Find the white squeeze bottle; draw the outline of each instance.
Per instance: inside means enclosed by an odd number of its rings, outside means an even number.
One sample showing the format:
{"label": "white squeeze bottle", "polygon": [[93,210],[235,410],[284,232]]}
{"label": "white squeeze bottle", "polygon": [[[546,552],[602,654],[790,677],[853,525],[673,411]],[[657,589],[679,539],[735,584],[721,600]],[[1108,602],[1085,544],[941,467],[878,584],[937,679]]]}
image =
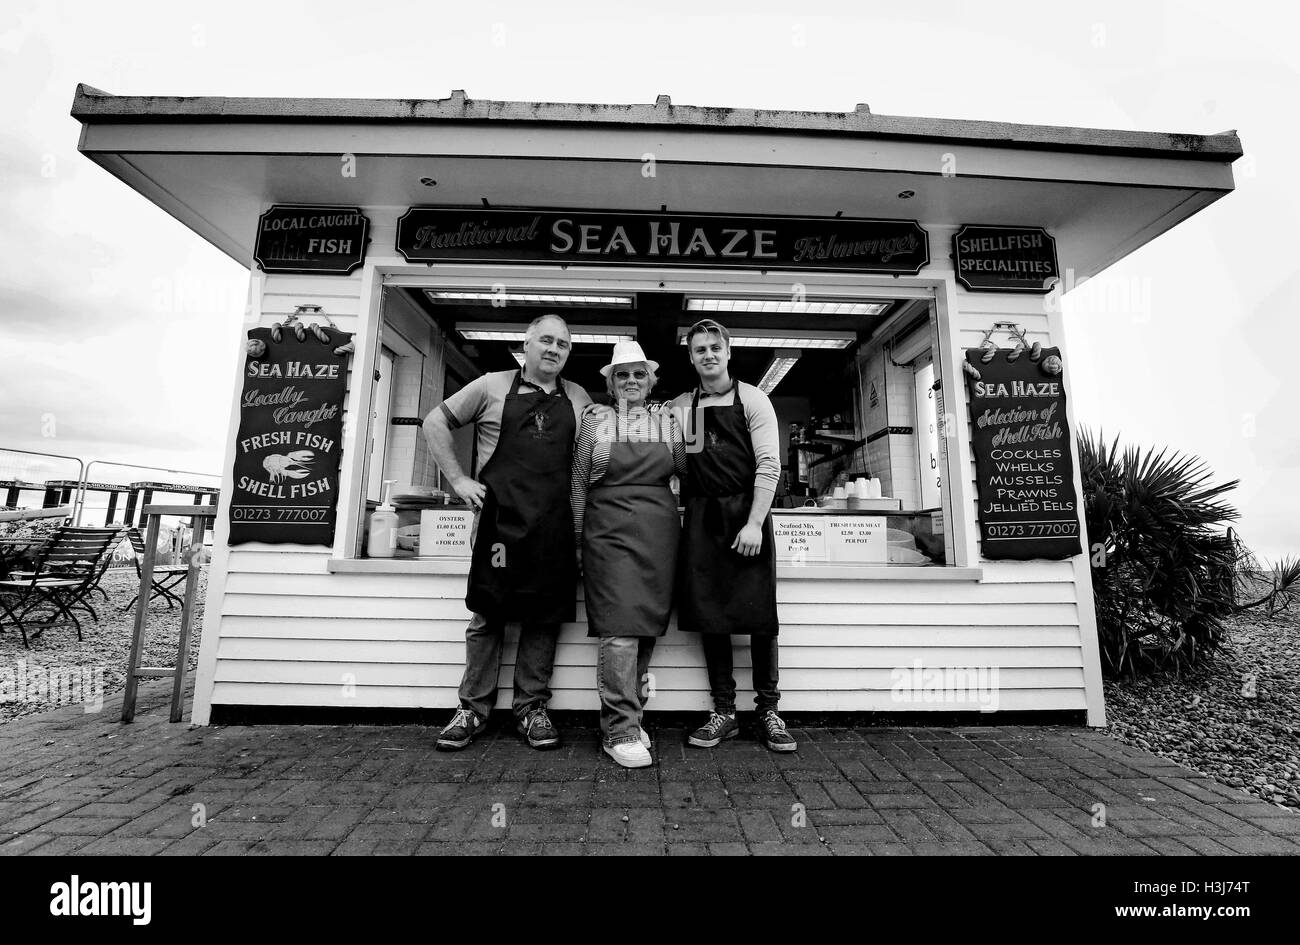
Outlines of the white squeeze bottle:
{"label": "white squeeze bottle", "polygon": [[383,502],[372,514],[368,534],[367,553],[370,558],[386,558],[395,556],[398,521],[398,515],[390,500],[391,485],[397,480],[385,480]]}

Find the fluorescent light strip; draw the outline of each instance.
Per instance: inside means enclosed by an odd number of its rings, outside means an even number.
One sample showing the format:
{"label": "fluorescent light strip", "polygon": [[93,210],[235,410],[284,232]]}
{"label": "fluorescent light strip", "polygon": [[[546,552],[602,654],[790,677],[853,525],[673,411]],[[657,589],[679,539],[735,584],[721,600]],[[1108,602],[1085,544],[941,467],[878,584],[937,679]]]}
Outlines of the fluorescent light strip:
{"label": "fluorescent light strip", "polygon": [[[793,332],[782,335],[761,334],[758,330],[735,329],[731,331],[731,347],[818,349],[842,350],[849,347],[856,342],[856,335],[851,332]],[[680,328],[679,333],[679,343],[685,345],[686,341],[685,328]]]}
{"label": "fluorescent light strip", "polygon": [[[457,330],[466,340],[521,342],[525,339],[526,326],[511,324],[485,323],[458,323]],[[613,344],[619,341],[635,340],[634,332],[618,326],[570,326],[570,337],[573,344]]]}
{"label": "fluorescent light strip", "polygon": [[710,298],[689,298],[686,303],[686,311],[762,314],[767,313],[779,314],[792,313],[819,315],[847,315],[870,316],[881,314],[891,306],[892,302],[858,302],[804,301],[764,299]]}
{"label": "fluorescent light strip", "polygon": [[464,292],[425,290],[426,296],[435,304],[481,304],[532,306],[578,307],[611,307],[632,308],[633,299],[629,296],[599,296],[496,292]]}
{"label": "fluorescent light strip", "polygon": [[798,360],[799,352],[782,350],[778,352],[766,369],[757,386],[765,393],[771,393],[792,368]]}

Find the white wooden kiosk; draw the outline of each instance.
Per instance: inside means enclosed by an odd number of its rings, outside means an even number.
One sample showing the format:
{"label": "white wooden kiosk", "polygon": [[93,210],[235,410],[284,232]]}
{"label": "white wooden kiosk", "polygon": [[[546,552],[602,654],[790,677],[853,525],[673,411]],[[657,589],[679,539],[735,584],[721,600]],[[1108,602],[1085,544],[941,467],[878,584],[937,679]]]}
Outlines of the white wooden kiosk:
{"label": "white wooden kiosk", "polygon": [[[463,553],[371,559],[361,555],[367,506],[386,478],[412,493],[441,486],[415,422],[479,371],[508,369],[519,326],[549,308],[568,316],[577,341],[566,376],[600,393],[595,367],[615,336],[636,337],[666,364],[678,389],[689,380],[672,354],[681,329],[709,311],[747,340],[732,363],[737,376],[755,383],[771,369],[773,403],[793,434],[782,450],[788,495],[779,504],[783,708],[789,711],[1031,711],[1099,727],[1105,722],[1088,559],[996,561],[982,555],[962,353],[1004,322],[1032,342],[1061,348],[1068,397],[1070,362],[1057,288],[1051,292],[969,291],[953,267],[952,236],[963,224],[1043,228],[1054,240],[1064,283],[1077,285],[1233,189],[1231,162],[1242,154],[1236,133],[1200,136],[877,116],[863,106],[846,113],[779,112],[655,105],[621,106],[475,101],[458,92],[443,100],[321,100],[123,97],[80,86],[73,101],[84,154],[251,270],[246,329],[282,322],[301,305],[316,305],[356,339],[347,389],[334,546],[228,543],[238,396],[233,401],[193,710],[198,725],[249,712],[249,707],[451,708],[462,669],[467,561]],[[715,247],[670,261],[623,250],[581,230],[583,213],[657,214],[665,227],[685,214],[764,219],[915,221],[928,237],[928,259],[912,273],[796,268]],[[399,220],[413,208],[538,208],[571,213],[573,240],[552,258],[408,260],[398,249]],[[253,261],[259,216],[275,205],[360,208],[370,225],[365,263],[347,275],[265,274]],[[672,629],[655,653],[653,710],[703,710],[709,703],[698,641]],[[555,709],[595,709],[594,648],[581,621],[564,629],[553,682]],[[832,492],[835,472],[873,478],[896,517],[885,520],[845,508],[799,508]],[[224,353],[235,392],[247,360],[241,347]],[[513,647],[507,644],[500,705],[507,705]],[[748,653],[741,652],[737,682],[747,689]],[[932,408],[936,381],[945,406]]]}

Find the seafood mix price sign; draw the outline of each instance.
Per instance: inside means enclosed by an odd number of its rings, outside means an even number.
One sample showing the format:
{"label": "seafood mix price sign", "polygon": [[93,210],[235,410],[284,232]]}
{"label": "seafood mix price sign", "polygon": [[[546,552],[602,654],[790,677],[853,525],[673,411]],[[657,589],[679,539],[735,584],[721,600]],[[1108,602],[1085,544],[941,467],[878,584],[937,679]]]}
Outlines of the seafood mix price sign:
{"label": "seafood mix price sign", "polygon": [[348,353],[334,354],[334,349],[349,342],[352,335],[327,328],[323,341],[310,332],[301,340],[289,329],[276,342],[269,327],[248,331],[250,355],[245,361],[239,430],[235,443],[234,484],[230,509],[230,545],[252,542],[333,545],[336,520],[343,409]]}
{"label": "seafood mix price sign", "polygon": [[885,563],[888,559],[886,518],[879,516],[835,516],[823,514],[782,514],[773,516],[774,535],[777,561],[799,563]]}
{"label": "seafood mix price sign", "polygon": [[1081,553],[1080,523],[1081,513],[1074,486],[1071,433],[1067,422],[1062,362],[1058,348],[1043,348],[1037,361],[1023,349],[995,349],[987,362],[988,348],[966,349],[967,377],[975,463],[982,556],[991,559],[1062,559]]}

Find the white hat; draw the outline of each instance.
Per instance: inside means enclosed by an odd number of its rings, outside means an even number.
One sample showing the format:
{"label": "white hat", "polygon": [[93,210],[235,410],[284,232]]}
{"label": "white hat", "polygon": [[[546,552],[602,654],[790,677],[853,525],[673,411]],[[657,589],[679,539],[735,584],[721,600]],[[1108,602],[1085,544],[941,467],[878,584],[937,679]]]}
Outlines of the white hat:
{"label": "white hat", "polygon": [[614,367],[621,364],[644,362],[651,372],[657,372],[659,366],[658,362],[648,359],[637,341],[619,341],[614,344],[610,363],[600,368],[600,373],[607,379]]}

